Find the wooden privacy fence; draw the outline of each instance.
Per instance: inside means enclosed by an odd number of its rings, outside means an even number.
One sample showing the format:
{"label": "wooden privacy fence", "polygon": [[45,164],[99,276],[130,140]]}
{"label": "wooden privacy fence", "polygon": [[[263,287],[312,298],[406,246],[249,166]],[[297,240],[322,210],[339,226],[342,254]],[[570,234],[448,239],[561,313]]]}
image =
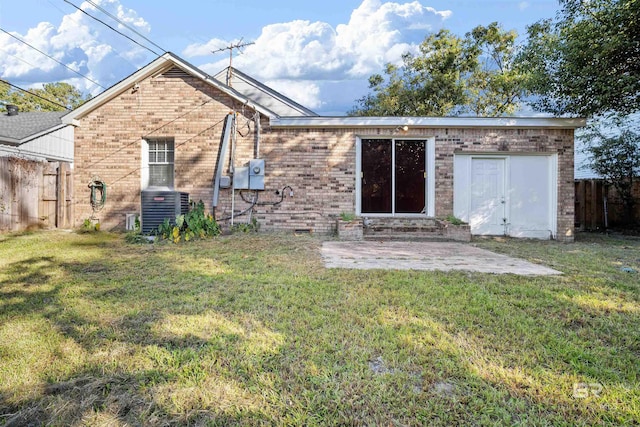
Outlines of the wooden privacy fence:
{"label": "wooden privacy fence", "polygon": [[12,157],[0,158],[0,231],[19,231],[34,227],[43,228],[70,228],[72,224],[72,200],[73,196],[72,175],[69,163],[63,162],[42,162]]}
{"label": "wooden privacy fence", "polygon": [[[579,180],[575,181],[575,224],[577,229],[582,230],[595,230],[604,229],[610,227],[623,227],[633,225],[624,223],[624,217],[623,204],[614,187],[606,184],[603,180],[593,179],[587,180]],[[637,202],[635,208],[636,214],[636,218],[640,220],[640,181],[635,181],[633,189],[633,193]]]}

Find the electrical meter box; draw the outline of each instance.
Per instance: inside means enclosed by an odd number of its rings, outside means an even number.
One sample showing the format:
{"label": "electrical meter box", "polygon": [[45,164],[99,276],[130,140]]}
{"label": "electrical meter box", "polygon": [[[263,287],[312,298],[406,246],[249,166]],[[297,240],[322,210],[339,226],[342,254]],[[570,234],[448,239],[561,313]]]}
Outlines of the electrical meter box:
{"label": "electrical meter box", "polygon": [[249,170],[249,190],[264,190],[265,186],[264,181],[265,167],[265,163],[264,159],[254,159],[249,162],[248,168]]}

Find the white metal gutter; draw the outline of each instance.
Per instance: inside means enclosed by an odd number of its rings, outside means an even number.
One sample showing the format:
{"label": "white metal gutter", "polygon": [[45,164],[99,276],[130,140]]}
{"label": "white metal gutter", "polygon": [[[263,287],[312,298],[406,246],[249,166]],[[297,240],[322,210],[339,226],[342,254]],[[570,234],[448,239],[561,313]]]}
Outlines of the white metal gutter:
{"label": "white metal gutter", "polygon": [[321,117],[270,117],[270,126],[274,128],[394,128],[406,126],[410,128],[414,127],[419,128],[540,128],[573,129],[586,126],[586,119],[582,118],[523,117],[508,117],[490,118],[468,117]]}

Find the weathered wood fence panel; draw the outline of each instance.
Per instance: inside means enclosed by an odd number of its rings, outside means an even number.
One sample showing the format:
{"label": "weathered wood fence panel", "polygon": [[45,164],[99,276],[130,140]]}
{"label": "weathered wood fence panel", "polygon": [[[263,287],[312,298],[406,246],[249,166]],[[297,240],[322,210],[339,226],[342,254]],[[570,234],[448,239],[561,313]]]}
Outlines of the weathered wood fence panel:
{"label": "weathered wood fence panel", "polygon": [[[624,215],[622,202],[616,191],[612,186],[608,185],[602,180],[592,179],[588,180],[579,180],[575,181],[575,224],[577,229],[582,230],[595,230],[604,229],[608,227],[628,226],[631,224],[624,224]],[[636,218],[640,220],[640,181],[636,181],[634,185],[634,194],[637,201],[636,206]]]}
{"label": "weathered wood fence panel", "polygon": [[64,162],[42,162],[12,157],[2,157],[0,161],[0,231],[19,231],[32,227],[55,228],[71,228],[72,220],[73,195],[72,176],[69,164]]}

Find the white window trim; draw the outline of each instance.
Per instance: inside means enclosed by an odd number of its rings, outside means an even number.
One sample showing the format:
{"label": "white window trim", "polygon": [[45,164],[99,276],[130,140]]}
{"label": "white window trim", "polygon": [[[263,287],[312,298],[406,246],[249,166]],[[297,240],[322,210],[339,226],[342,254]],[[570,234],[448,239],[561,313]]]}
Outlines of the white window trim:
{"label": "white window trim", "polygon": [[[149,141],[146,139],[141,139],[141,189],[144,190],[150,188],[149,181],[150,183],[150,168],[149,157],[150,159]],[[174,168],[174,185],[170,187],[153,187],[160,189],[174,190],[175,186],[175,140],[172,139],[174,146],[174,160],[172,163],[168,162],[155,164],[172,164]],[[149,139],[154,140],[154,137]]]}
{"label": "white window trim", "polygon": [[550,215],[550,223],[552,228],[551,233],[553,239],[557,239],[558,231],[558,212],[559,208],[558,203],[558,154],[556,153],[550,156],[549,161],[551,163],[549,168],[550,176],[549,185],[551,210]]}
{"label": "white window trim", "polygon": [[[425,141],[426,145],[425,149],[426,155],[426,170],[427,174],[426,183],[426,213],[422,214],[395,213],[395,174],[392,177],[393,182],[392,187],[392,207],[393,213],[362,213],[361,207],[362,177],[362,137],[356,136],[356,186],[355,197],[356,215],[360,216],[364,215],[372,217],[400,217],[413,218],[435,217],[435,137],[422,138],[420,137],[399,137],[387,136],[378,138],[367,136],[364,139],[406,140]],[[395,144],[392,151],[392,161],[395,161]]]}
{"label": "white window trim", "polygon": [[149,187],[149,145],[147,140],[143,139],[141,141],[141,189],[144,190]]}

